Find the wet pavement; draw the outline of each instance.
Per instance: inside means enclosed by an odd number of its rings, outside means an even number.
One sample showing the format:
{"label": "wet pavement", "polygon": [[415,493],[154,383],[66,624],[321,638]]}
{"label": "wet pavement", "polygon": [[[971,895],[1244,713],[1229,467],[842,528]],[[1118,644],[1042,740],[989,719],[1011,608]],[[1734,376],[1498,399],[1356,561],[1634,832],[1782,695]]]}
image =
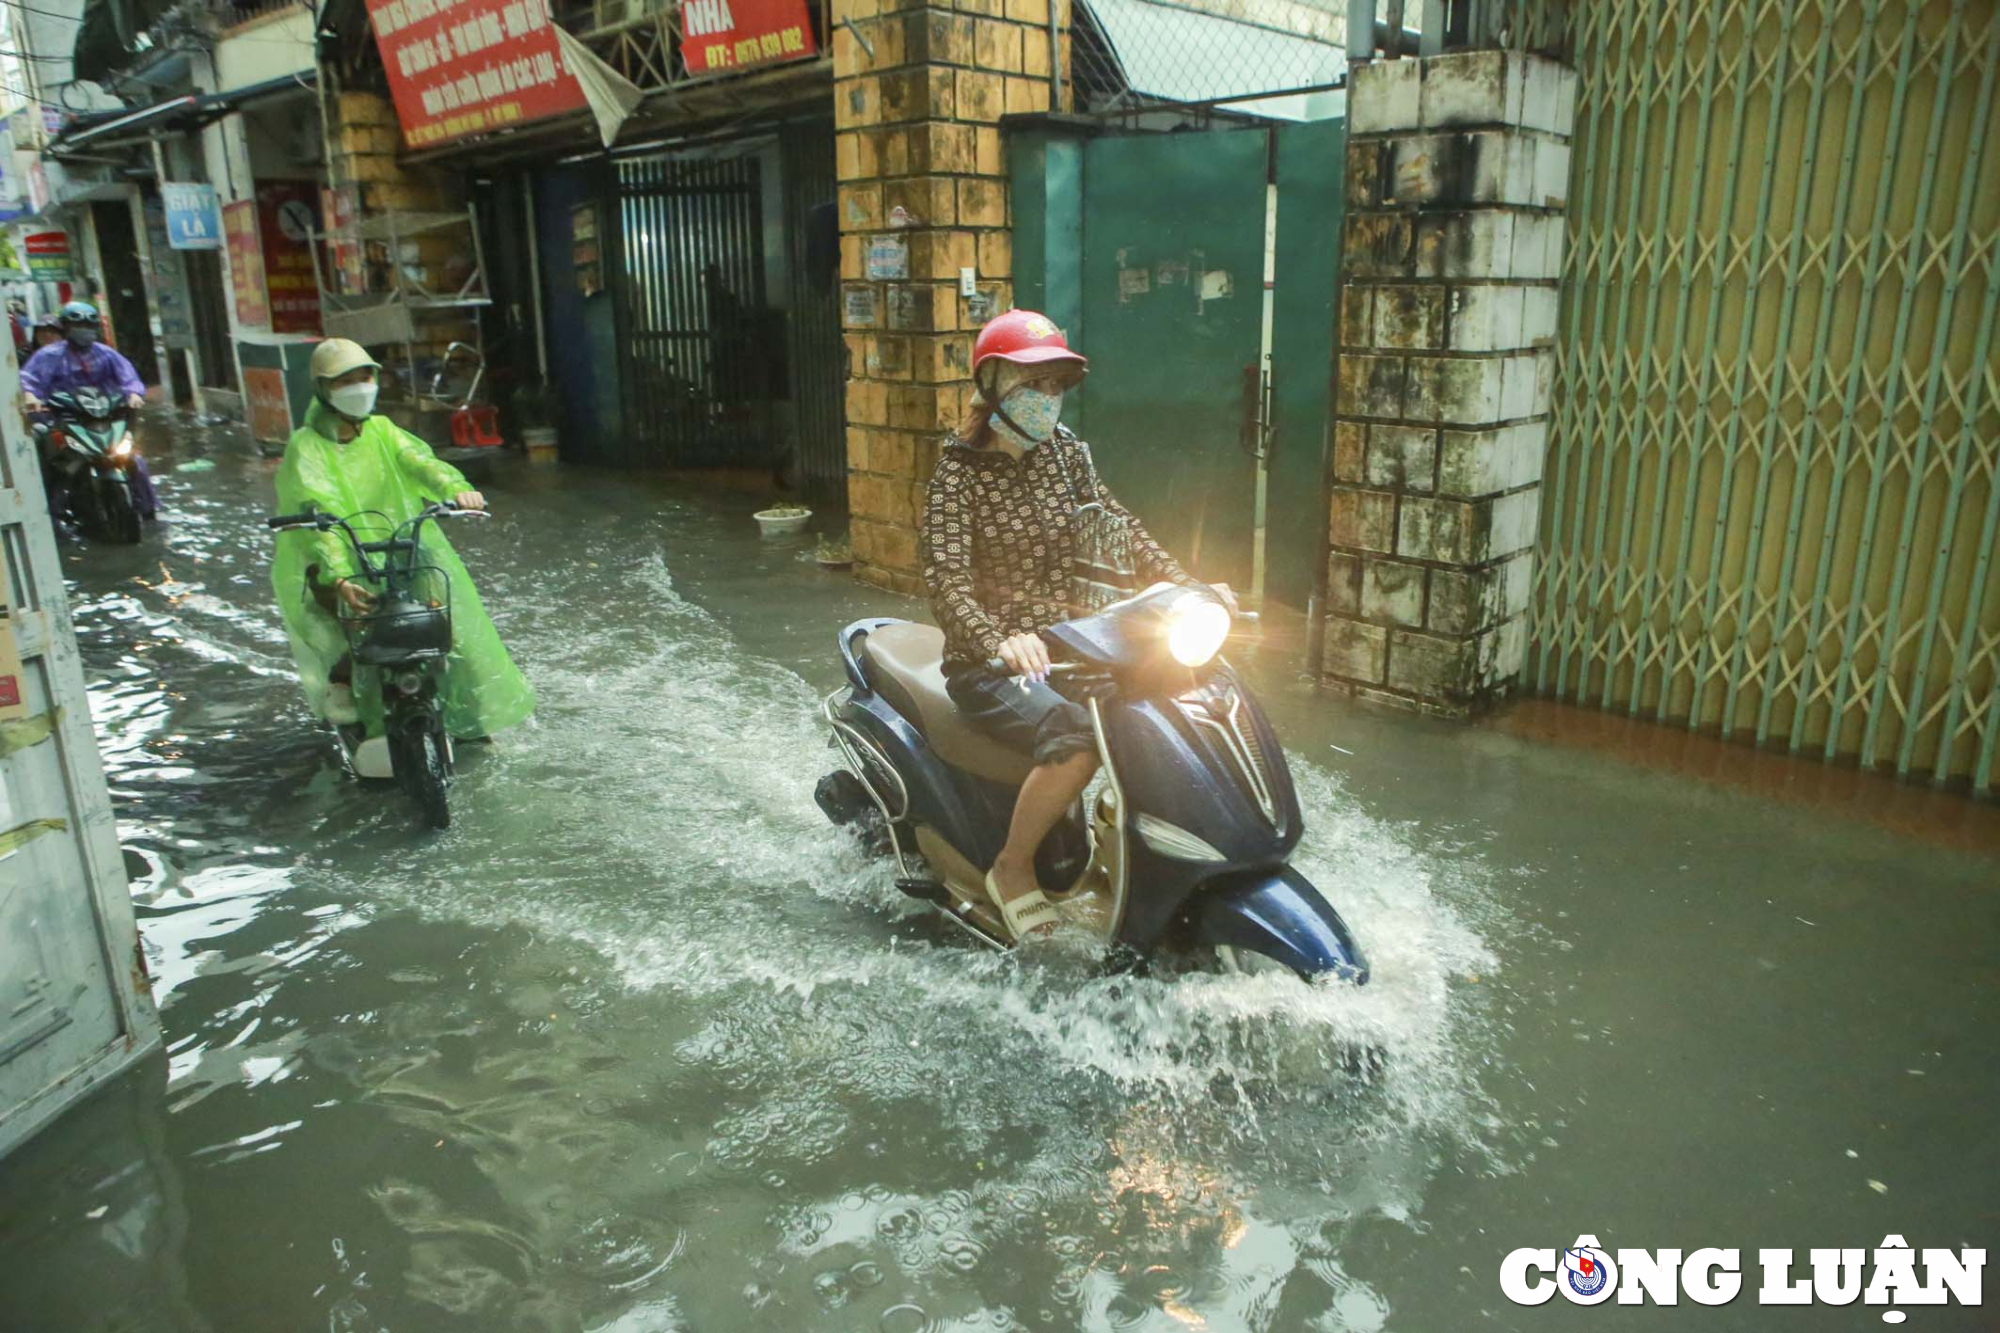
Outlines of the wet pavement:
{"label": "wet pavement", "polygon": [[[1998,1239],[2000,880],[1988,804],[1880,827],[1849,807],[1629,761],[1625,745],[1551,742],[1526,725],[1455,728],[1312,694],[1280,646],[1239,648],[1293,757],[1311,827],[1298,862],[1346,914],[1376,971],[1360,992],[1267,979],[1102,977],[1081,961],[989,956],[921,917],[811,802],[827,760],[814,706],[838,681],[831,634],[850,618],[910,609],[753,533],[751,495],[688,494],[667,481],[509,466],[487,488],[497,520],[451,532],[543,704],[536,723],[466,757],[449,833],[421,834],[399,799],[349,784],[303,712],[268,589],[270,462],[233,430],[182,425],[155,449],[168,520],[137,549],[66,548],[74,607],[168,1049],[0,1165],[0,1329],[12,1330],[1086,1330],[1817,1329],[1879,1327],[1880,1309],[1766,1308],[1515,1308],[1498,1289],[1499,1261],[1516,1246],[1775,1247],[1990,1246]],[[1992,1328],[1990,1312],[1915,1308],[1909,1329]],[[1348,1058],[1365,1046],[1386,1057],[1371,1077]]]}

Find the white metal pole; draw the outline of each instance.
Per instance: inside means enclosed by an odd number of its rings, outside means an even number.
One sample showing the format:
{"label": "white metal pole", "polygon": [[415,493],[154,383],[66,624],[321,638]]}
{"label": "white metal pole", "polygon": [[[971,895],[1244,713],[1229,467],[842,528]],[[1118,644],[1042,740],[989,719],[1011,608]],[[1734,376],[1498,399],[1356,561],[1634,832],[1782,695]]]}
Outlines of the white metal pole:
{"label": "white metal pole", "polygon": [[1253,523],[1253,556],[1250,607],[1261,612],[1265,593],[1270,439],[1269,404],[1271,396],[1274,317],[1275,273],[1278,185],[1267,181],[1266,200],[1259,368],[1260,382],[1255,414],[1256,478]]}

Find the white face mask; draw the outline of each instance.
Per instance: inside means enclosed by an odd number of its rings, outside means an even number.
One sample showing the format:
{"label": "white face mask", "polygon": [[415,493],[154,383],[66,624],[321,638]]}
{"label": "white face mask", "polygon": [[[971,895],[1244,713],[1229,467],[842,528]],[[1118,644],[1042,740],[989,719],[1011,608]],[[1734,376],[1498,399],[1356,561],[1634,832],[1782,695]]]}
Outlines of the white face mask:
{"label": "white face mask", "polygon": [[332,388],[326,392],[326,400],[336,411],[353,420],[363,420],[371,414],[377,398],[379,386],[376,382],[371,381]]}

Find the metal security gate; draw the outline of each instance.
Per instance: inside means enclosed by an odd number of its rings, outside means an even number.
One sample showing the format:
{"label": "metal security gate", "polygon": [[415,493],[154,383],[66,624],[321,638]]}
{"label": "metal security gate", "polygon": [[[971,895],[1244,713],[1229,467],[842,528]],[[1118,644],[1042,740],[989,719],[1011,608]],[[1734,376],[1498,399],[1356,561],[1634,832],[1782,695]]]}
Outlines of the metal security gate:
{"label": "metal security gate", "polygon": [[1079,397],[1073,427],[1090,442],[1101,476],[1162,544],[1206,579],[1247,587],[1251,577],[1254,468],[1244,436],[1245,373],[1259,370],[1268,142],[1261,132],[1100,137],[1084,145],[1081,329],[1072,331],[1091,360],[1092,375]]}
{"label": "metal security gate", "polygon": [[1814,753],[1991,790],[2000,728],[1995,672],[2000,669],[2000,377],[1994,341],[2000,306],[2000,132],[1994,127],[2000,20],[1990,0],[1628,0],[1574,7],[1570,43],[1581,80],[1570,194],[1569,247],[1534,605],[1531,682],[1544,693]]}
{"label": "metal security gate", "polygon": [[766,311],[759,161],[751,155],[731,158],[662,156],[618,162],[622,263],[620,280],[613,283],[628,348],[625,382],[628,427],[643,444],[647,461],[677,467],[769,466],[774,460],[770,411],[774,380],[782,384],[784,349],[772,337]]}
{"label": "metal security gate", "polygon": [[15,414],[8,413],[0,455],[0,1155],[11,1150],[96,1085],[129,1065],[159,1042],[158,1022],[147,993],[129,894],[91,721],[34,450]]}
{"label": "metal security gate", "polygon": [[844,392],[847,375],[838,301],[838,233],[833,125],[827,119],[786,126],[779,135],[790,290],[787,330],[798,475],[813,494],[844,493],[847,465],[844,423]]}

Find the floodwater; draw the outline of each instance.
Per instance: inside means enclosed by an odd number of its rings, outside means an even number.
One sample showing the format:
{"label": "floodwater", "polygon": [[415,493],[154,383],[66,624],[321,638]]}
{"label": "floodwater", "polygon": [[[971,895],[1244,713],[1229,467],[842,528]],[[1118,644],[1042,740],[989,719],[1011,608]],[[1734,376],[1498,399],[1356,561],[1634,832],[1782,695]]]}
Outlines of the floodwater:
{"label": "floodwater", "polygon": [[[827,759],[814,708],[838,680],[831,635],[848,618],[909,608],[754,537],[748,495],[689,494],[625,476],[507,470],[486,487],[499,518],[452,532],[543,703],[536,723],[466,757],[447,834],[421,834],[400,799],[345,782],[302,711],[267,586],[269,463],[232,430],[181,425],[156,445],[169,521],[135,550],[68,548],[66,569],[168,1049],[0,1165],[0,1329],[13,1330],[1093,1330],[1817,1329],[1879,1327],[1879,1308],[1759,1309],[1756,1248],[1991,1245],[1999,1236],[2000,865],[1990,845],[1632,764],[1619,751],[1374,712],[1303,687],[1286,652],[1241,648],[1295,761],[1311,827],[1299,863],[1347,915],[1375,970],[1362,991],[1263,979],[1103,977],[1076,960],[995,957],[918,914],[811,801]],[[1741,1247],[1748,1287],[1726,1307],[1519,1309],[1500,1293],[1498,1265],[1512,1248],[1565,1246],[1586,1232],[1610,1247]],[[1914,1308],[1909,1329],[1992,1328],[1990,1308]],[[1943,823],[1987,831],[2000,812],[1950,797]],[[1372,1075],[1348,1058],[1368,1046],[1384,1056]]]}

